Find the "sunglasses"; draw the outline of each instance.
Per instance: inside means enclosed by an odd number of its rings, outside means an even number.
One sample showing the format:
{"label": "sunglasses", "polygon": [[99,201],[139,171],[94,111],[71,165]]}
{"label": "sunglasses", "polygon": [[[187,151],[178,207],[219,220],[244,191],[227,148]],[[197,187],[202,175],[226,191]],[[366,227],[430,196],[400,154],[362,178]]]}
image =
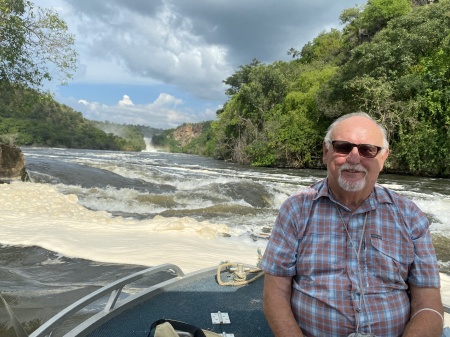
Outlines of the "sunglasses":
{"label": "sunglasses", "polygon": [[360,156],[367,158],[373,158],[384,148],[369,144],[356,144],[344,141],[333,140],[335,141],[329,141],[332,145],[335,153],[348,155],[352,151],[354,147],[357,147]]}

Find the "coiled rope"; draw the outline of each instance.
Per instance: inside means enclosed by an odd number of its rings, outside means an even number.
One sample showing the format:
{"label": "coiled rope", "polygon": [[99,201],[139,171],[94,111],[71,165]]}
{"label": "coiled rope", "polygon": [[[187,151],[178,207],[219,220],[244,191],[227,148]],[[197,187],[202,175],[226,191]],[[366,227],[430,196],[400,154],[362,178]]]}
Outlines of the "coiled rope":
{"label": "coiled rope", "polygon": [[[226,262],[220,264],[217,270],[217,281],[219,285],[224,286],[239,286],[248,284],[256,280],[264,275],[264,270],[263,272],[260,268],[248,269],[242,273],[238,271],[238,263]],[[232,274],[232,278],[233,277],[231,281],[222,281],[221,276],[222,271],[228,267],[228,271]],[[257,274],[251,278],[247,279],[247,273]],[[231,269],[232,267],[237,267],[233,272]]]}

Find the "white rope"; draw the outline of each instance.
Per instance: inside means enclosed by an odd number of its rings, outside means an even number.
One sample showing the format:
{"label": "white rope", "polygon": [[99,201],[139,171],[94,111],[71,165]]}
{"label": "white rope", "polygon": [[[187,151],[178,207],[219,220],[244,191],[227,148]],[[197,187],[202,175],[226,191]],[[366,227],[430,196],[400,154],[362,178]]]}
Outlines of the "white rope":
{"label": "white rope", "polygon": [[246,270],[246,273],[258,273],[255,276],[249,279],[246,279],[246,274],[245,275],[241,275],[236,272],[235,270],[233,273],[233,280],[225,282],[221,280],[221,273],[223,269],[235,266],[237,267],[238,263],[226,262],[221,264],[220,264],[217,270],[217,281],[219,285],[224,286],[238,286],[248,284],[255,281],[256,280],[264,275],[264,273],[261,269],[257,268],[248,270]]}

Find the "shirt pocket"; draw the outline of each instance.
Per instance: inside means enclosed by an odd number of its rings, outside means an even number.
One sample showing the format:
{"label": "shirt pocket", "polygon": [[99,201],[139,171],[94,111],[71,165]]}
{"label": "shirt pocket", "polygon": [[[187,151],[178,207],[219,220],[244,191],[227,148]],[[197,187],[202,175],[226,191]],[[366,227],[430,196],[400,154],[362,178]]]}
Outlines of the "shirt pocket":
{"label": "shirt pocket", "polygon": [[378,238],[370,237],[370,244],[367,250],[367,255],[369,270],[369,274],[373,277],[373,281],[378,284],[387,285],[394,288],[405,288],[409,272],[409,268],[414,259],[414,247],[412,243],[399,240],[400,241],[383,240]]}
{"label": "shirt pocket", "polygon": [[341,273],[345,268],[345,264],[344,262],[346,254],[345,250],[347,237],[328,233],[308,233],[302,237],[299,243],[297,261],[297,274],[301,276],[307,276],[312,277],[320,275]]}

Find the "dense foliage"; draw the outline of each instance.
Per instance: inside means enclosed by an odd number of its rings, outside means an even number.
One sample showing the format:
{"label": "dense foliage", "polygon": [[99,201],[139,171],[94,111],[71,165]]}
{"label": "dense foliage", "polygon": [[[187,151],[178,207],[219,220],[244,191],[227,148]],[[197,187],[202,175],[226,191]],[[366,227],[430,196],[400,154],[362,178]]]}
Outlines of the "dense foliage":
{"label": "dense foliage", "polygon": [[293,61],[267,64],[254,60],[249,64],[241,67],[231,76],[224,81],[230,88],[226,91],[230,98],[217,113],[217,118],[205,132],[202,151],[217,158],[253,165],[295,167],[321,167],[321,145],[326,128],[333,119],[345,113],[363,110],[373,116],[388,128],[391,154],[386,165],[387,171],[440,176],[450,176],[450,85],[450,0],[445,0],[425,5],[420,1],[398,0],[369,0],[366,5],[345,10],[340,17],[344,27],[342,31],[336,30],[321,33],[299,51],[293,48],[287,53],[293,56]]}

